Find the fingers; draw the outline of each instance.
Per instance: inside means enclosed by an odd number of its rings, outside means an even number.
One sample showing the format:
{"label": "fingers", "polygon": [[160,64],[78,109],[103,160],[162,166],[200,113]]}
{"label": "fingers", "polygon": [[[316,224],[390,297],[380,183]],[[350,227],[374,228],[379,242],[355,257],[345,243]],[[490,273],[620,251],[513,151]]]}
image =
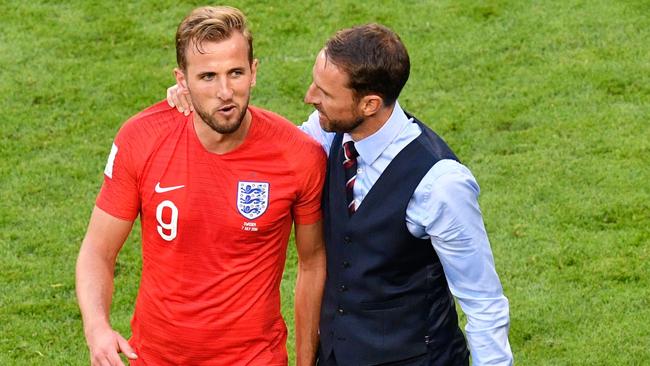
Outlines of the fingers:
{"label": "fingers", "polygon": [[187,116],[193,109],[193,107],[189,93],[189,91],[183,88],[182,88],[177,84],[172,86],[167,89],[167,103],[171,106],[169,107],[174,107],[180,112]]}
{"label": "fingers", "polygon": [[132,360],[138,359],[137,358],[137,356],[133,349],[130,345],[127,340],[122,337],[121,335],[116,332],[115,334],[117,339],[118,347],[118,351],[122,352],[128,358]]}
{"label": "fingers", "polygon": [[91,365],[94,366],[125,366],[118,354],[114,352],[113,354],[105,355],[101,357],[96,357],[91,360]]}
{"label": "fingers", "polygon": [[117,353],[114,353],[108,356],[109,361],[108,365],[113,366],[126,366],[122,361],[122,360]]}
{"label": "fingers", "polygon": [[175,107],[175,104],[173,96],[175,88],[177,88],[177,84],[173,86],[168,88],[167,90],[166,99],[169,106],[173,108]]}
{"label": "fingers", "polygon": [[111,364],[107,358],[105,357],[100,358],[102,359],[97,359],[95,358],[91,359],[91,366],[111,366]]}
{"label": "fingers", "polygon": [[189,92],[189,91],[185,90],[184,88],[182,92],[179,97],[181,101],[181,103],[185,109],[186,113],[186,115],[189,115],[190,111],[193,111],[194,109]]}
{"label": "fingers", "polygon": [[120,357],[119,353],[122,352],[130,359],[136,359],[137,356],[132,348],[124,338],[118,333],[110,329],[105,329],[101,331],[92,333],[89,337],[88,340],[92,366],[125,366]]}

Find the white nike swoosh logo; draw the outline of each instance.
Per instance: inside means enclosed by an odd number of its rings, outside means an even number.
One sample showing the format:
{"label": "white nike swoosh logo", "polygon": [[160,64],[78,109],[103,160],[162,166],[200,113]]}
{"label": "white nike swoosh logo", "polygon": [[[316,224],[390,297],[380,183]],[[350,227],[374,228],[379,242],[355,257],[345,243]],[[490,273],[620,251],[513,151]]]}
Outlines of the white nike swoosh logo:
{"label": "white nike swoosh logo", "polygon": [[162,187],[161,188],[160,183],[159,181],[155,187],[155,192],[158,193],[163,193],[186,187],[183,185],[174,186],[166,187]]}

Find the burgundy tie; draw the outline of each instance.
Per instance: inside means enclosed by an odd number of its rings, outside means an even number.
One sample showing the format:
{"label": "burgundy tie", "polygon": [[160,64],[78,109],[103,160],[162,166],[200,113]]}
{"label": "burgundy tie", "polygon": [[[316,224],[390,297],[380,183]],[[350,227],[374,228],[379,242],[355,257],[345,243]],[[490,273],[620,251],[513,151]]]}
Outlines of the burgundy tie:
{"label": "burgundy tie", "polygon": [[344,155],[345,157],[343,164],[346,180],[346,193],[348,208],[348,212],[350,216],[355,212],[355,207],[353,195],[353,189],[356,177],[357,163],[357,159],[356,159],[359,155],[357,151],[354,146],[354,141],[348,141],[343,144]]}

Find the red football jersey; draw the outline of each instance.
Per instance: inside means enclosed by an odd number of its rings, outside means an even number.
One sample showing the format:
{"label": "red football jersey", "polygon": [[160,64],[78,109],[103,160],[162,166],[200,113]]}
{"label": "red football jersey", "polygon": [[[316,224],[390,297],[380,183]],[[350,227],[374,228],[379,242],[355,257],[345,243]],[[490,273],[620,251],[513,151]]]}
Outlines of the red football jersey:
{"label": "red football jersey", "polygon": [[209,153],[199,141],[192,123],[193,115],[186,117],[161,102],[135,116],[121,128],[115,140],[105,172],[104,183],[96,203],[99,208],[118,218],[133,220],[140,214],[142,229],[142,277],[133,318],[131,343],[139,357],[137,365],[286,365],[286,327],[280,313],[280,285],[292,222],[309,225],[321,219],[320,200],[325,171],[325,155],[321,146],[281,116],[251,106],[252,122],[244,143],[227,154]]}

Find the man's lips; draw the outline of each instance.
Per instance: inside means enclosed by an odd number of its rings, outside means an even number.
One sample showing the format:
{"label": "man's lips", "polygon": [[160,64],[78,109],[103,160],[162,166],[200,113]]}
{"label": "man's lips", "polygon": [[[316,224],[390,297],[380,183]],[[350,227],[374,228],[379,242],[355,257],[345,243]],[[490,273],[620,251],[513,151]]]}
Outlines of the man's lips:
{"label": "man's lips", "polygon": [[224,113],[227,113],[231,111],[237,107],[233,104],[231,104],[229,105],[223,106],[217,109],[217,111]]}

